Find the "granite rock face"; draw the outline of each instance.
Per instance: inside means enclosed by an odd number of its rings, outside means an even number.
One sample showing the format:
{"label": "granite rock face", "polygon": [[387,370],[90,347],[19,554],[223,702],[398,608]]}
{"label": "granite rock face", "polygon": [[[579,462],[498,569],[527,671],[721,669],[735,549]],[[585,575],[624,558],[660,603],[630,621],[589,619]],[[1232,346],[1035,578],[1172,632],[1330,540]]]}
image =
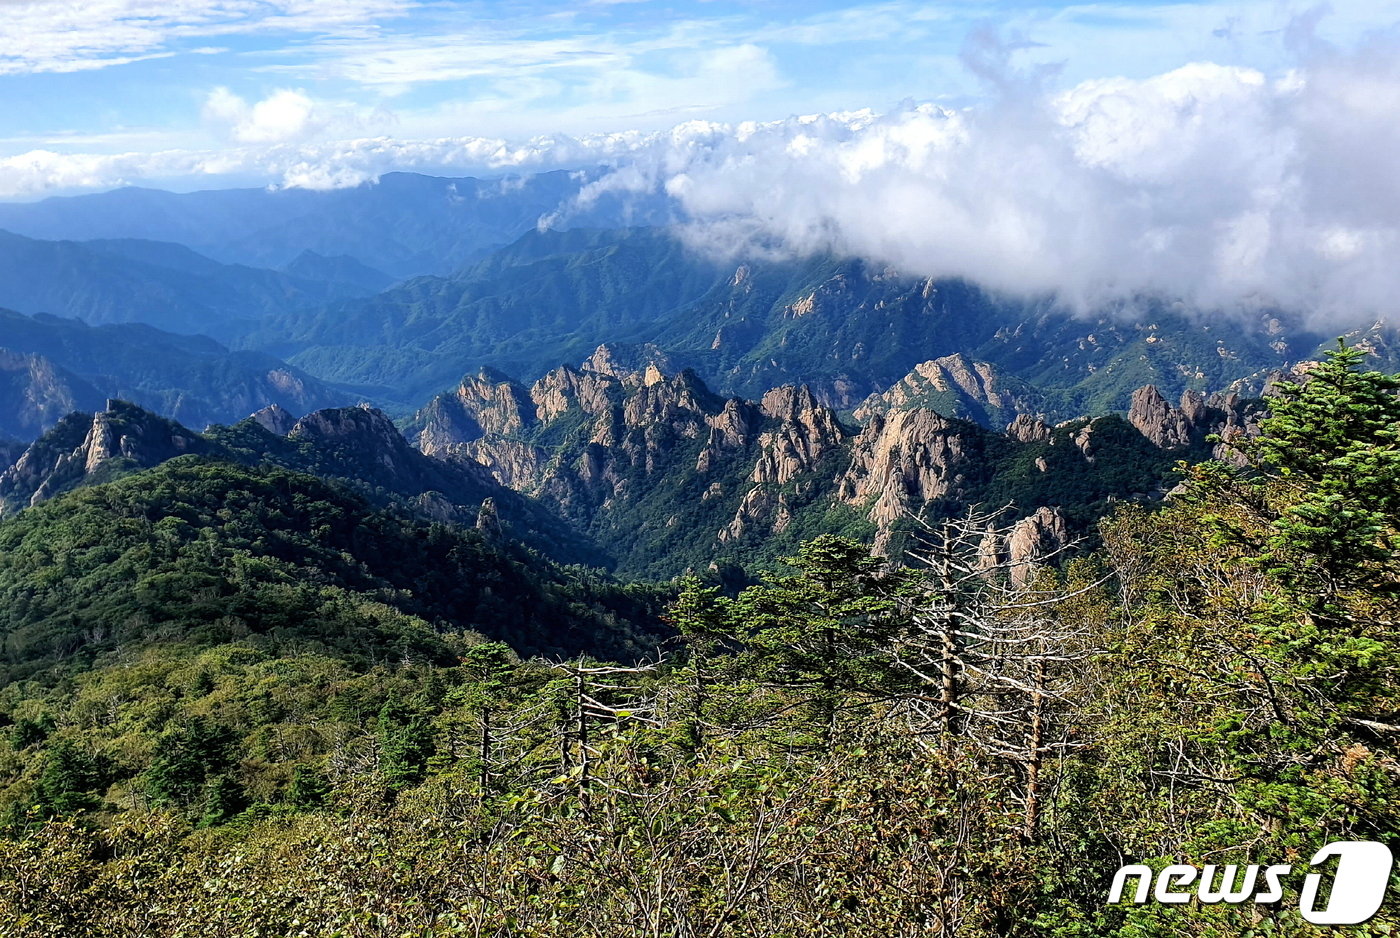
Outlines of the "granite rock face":
{"label": "granite rock face", "polygon": [[1039,395],[1029,386],[1004,379],[995,367],[987,362],[975,361],[962,354],[952,354],[922,363],[888,390],[870,397],[855,411],[856,418],[863,422],[874,414],[915,407],[926,407],[947,417],[969,420],[989,428],[997,428],[1020,416],[1034,417],[1042,410]]}
{"label": "granite rock face", "polygon": [[[897,552],[912,518],[978,505],[990,490],[1002,505],[1012,500],[1021,520],[990,551],[1024,570],[1068,541],[1072,533],[1059,499],[1162,498],[1159,476],[1121,481],[1117,463],[1126,453],[1130,465],[1168,465],[1166,451],[1193,446],[1244,413],[1236,399],[1187,395],[1180,406],[1169,405],[1153,387],[1138,391],[1131,415],[1072,420],[1051,428],[1029,398],[1005,387],[992,369],[959,355],[932,360],[856,410],[857,425],[851,426],[809,386],[774,387],[754,400],[716,396],[690,371],[675,372],[660,356],[619,353],[603,346],[579,368],[556,367],[527,388],[497,375],[476,377],[433,402],[416,417],[418,449],[440,460],[470,463],[502,486],[536,497],[586,534],[632,555],[633,570],[666,551],[753,551],[779,536],[809,537],[835,522],[873,537],[877,552]],[[949,401],[990,414],[1009,414],[1004,433],[947,412]],[[790,316],[822,315],[823,293],[793,302]],[[1019,488],[998,489],[991,483],[1001,470],[1015,472]]]}
{"label": "granite rock face", "polygon": [[1006,435],[1017,442],[1026,443],[1040,442],[1050,438],[1050,429],[1041,419],[1024,414],[1018,414],[1006,428]]}
{"label": "granite rock face", "polygon": [[1167,402],[1155,387],[1149,385],[1134,392],[1127,418],[1147,439],[1160,448],[1170,450],[1182,449],[1192,445],[1203,445],[1209,435],[1219,435],[1223,440],[1212,448],[1213,458],[1229,462],[1239,462],[1241,457],[1229,442],[1257,435],[1259,421],[1265,414],[1265,402],[1242,399],[1238,393],[1215,393],[1207,395],[1202,392],[1189,390],[1183,393],[1178,405],[1174,406]]}
{"label": "granite rock face", "polygon": [[[783,531],[791,520],[790,491],[841,453],[851,432],[806,386],[775,387],[758,402],[715,396],[691,371],[671,371],[668,360],[646,348],[624,352],[604,345],[581,368],[559,367],[545,374],[527,390],[515,384],[508,395],[494,393],[495,409],[504,396],[522,419],[483,419],[481,384],[470,379],[449,395],[442,395],[416,416],[418,449],[437,458],[471,460],[502,485],[538,497],[585,530],[608,533],[609,518],[647,510],[647,526],[656,529],[681,525],[680,514],[669,510],[662,518],[655,490],[689,491],[710,520],[703,536],[717,543]],[[516,405],[528,398],[528,414]]]}
{"label": "granite rock face", "polygon": [[273,404],[254,413],[251,418],[256,423],[275,435],[285,436],[293,429],[297,421],[293,414],[278,404]]}
{"label": "granite rock face", "polygon": [[1148,385],[1134,392],[1127,415],[1128,421],[1155,445],[1164,449],[1182,448],[1190,443],[1193,427],[1190,419],[1183,409],[1171,406],[1154,385]]}
{"label": "granite rock face", "polygon": [[1013,525],[1006,539],[1006,552],[1010,564],[1012,581],[1018,585],[1027,585],[1034,579],[1037,563],[1052,557],[1068,545],[1071,540],[1066,520],[1060,509],[1042,506],[1030,515]]}
{"label": "granite rock face", "polygon": [[879,527],[888,527],[910,510],[955,493],[975,468],[980,434],[975,427],[945,418],[931,410],[911,409],[874,416],[854,440],[848,467],[838,480],[838,498],[855,505],[870,505],[868,517]]}
{"label": "granite rock face", "polygon": [[206,452],[211,448],[199,434],[126,402],[110,399],[102,412],[70,414],[23,451],[14,464],[0,474],[0,514],[8,514],[43,501],[102,475],[117,460],[126,468],[147,468],[183,454]]}

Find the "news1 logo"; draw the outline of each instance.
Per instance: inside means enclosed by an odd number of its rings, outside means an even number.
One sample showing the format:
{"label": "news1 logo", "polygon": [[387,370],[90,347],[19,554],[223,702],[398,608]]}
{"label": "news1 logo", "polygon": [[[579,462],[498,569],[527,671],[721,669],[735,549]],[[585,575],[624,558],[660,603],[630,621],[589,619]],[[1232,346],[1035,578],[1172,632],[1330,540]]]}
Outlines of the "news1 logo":
{"label": "news1 logo", "polygon": [[[1150,897],[1163,904],[1184,904],[1195,898],[1205,904],[1277,903],[1284,898],[1283,878],[1293,872],[1292,864],[1250,865],[1242,868],[1236,865],[1198,867],[1177,864],[1155,872],[1145,865],[1125,865],[1115,873],[1109,895],[1109,904],[1120,902],[1130,878],[1137,877],[1131,902],[1142,905]],[[1319,872],[1307,873],[1299,897],[1299,911],[1306,922],[1322,925],[1354,925],[1364,923],[1377,913],[1384,900],[1393,864],[1393,855],[1387,846],[1378,842],[1342,841],[1327,844],[1312,857],[1309,866],[1317,867],[1334,857],[1338,859],[1325,907],[1317,908],[1325,875]]]}

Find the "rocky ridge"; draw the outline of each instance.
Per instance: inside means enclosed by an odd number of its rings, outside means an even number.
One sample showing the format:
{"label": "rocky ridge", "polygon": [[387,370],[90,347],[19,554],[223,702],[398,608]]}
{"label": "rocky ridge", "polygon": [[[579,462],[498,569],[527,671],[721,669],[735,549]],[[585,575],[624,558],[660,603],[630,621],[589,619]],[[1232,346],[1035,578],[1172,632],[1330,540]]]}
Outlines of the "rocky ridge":
{"label": "rocky ridge", "polygon": [[[911,517],[955,511],[1010,492],[1022,519],[1003,550],[1026,558],[1072,536],[1107,499],[1160,497],[1168,469],[1181,449],[1199,453],[1204,434],[1226,424],[1238,403],[1203,399],[1196,409],[1171,408],[1145,391],[1131,423],[1115,416],[1048,426],[1024,399],[1000,390],[994,371],[959,356],[927,363],[861,409],[851,427],[809,387],[786,384],[754,400],[716,397],[691,371],[668,372],[654,362],[626,372],[602,349],[581,366],[555,368],[528,388],[499,376],[472,376],[425,407],[416,418],[418,448],[441,459],[474,461],[501,484],[541,499],[601,542],[618,543],[624,568],[660,572],[679,553],[698,561],[787,552],[800,539],[834,527],[874,537],[878,550],[901,551],[900,533]],[[955,388],[1012,415],[1002,434],[943,412],[948,401],[926,392]]]}
{"label": "rocky ridge", "polygon": [[472,460],[430,457],[411,446],[387,415],[366,405],[316,410],[298,419],[279,405],[266,407],[234,426],[215,426],[200,434],[127,402],[113,400],[97,413],[74,412],[28,447],[0,475],[0,514],[12,513],[79,486],[95,484],[187,454],[251,465],[273,465],[341,482],[360,490],[372,502],[393,506],[433,521],[468,526],[478,523],[482,505],[490,502],[494,528],[566,562],[609,563],[607,552],[588,542],[533,499],[498,484],[484,467]]}
{"label": "rocky ridge", "polygon": [[208,452],[213,448],[198,434],[125,401],[109,400],[103,410],[91,414],[73,413],[60,420],[56,426],[24,450],[17,460],[0,474],[0,515],[12,513],[82,484],[105,480],[119,469],[149,468],[182,454]]}

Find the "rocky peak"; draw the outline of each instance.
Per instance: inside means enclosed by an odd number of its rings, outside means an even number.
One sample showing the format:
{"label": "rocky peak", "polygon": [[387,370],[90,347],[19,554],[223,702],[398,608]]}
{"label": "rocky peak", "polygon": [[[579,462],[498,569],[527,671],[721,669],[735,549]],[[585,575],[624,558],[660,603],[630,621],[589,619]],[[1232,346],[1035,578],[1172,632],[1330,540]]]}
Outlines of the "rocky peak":
{"label": "rocky peak", "polygon": [[268,431],[279,436],[286,436],[295,425],[296,419],[290,412],[278,404],[274,403],[252,414],[251,419]]}
{"label": "rocky peak", "polygon": [[381,411],[367,405],[358,406],[317,410],[296,421],[288,435],[291,439],[325,440],[342,440],[352,438],[371,436],[382,442],[403,441],[391,419]]}
{"label": "rocky peak", "polygon": [[535,421],[534,405],[524,387],[489,368],[484,368],[475,376],[467,376],[451,394],[439,395],[415,415],[414,422],[420,429],[415,439],[416,446],[426,455],[439,455],[450,452],[456,447],[489,433],[506,434],[518,432]]}
{"label": "rocky peak", "polygon": [[696,471],[703,473],[710,471],[723,454],[740,450],[752,441],[755,427],[760,421],[760,415],[751,403],[735,398],[729,398],[719,413],[705,417],[710,430],[706,443],[697,460]]}
{"label": "rocky peak", "polygon": [[464,414],[471,418],[483,432],[505,434],[518,432],[534,420],[529,392],[516,382],[490,369],[482,369],[477,376],[465,379],[456,390],[454,395]]}
{"label": "rocky peak", "polygon": [[104,470],[115,460],[123,460],[134,468],[150,467],[185,453],[205,451],[209,447],[202,437],[180,425],[122,400],[108,400],[104,410],[91,414],[71,413],[27,448],[14,464],[0,474],[0,513],[7,513],[38,503],[81,484]]}
{"label": "rocky peak", "polygon": [[914,407],[931,409],[945,416],[971,420],[988,427],[1003,427],[1008,417],[1037,414],[1039,398],[1030,387],[1012,387],[991,364],[973,360],[959,353],[921,363],[887,391],[869,398],[855,411],[856,419],[863,422],[873,414]]}
{"label": "rocky peak", "polygon": [[[1208,396],[1198,391],[1184,391],[1178,406],[1171,406],[1154,387],[1149,385],[1134,392],[1128,416],[1129,422],[1154,444],[1165,449],[1173,449],[1204,440],[1209,434],[1217,434],[1227,441],[1258,434],[1257,423],[1264,412],[1264,405],[1257,401],[1245,400],[1236,393],[1213,393]],[[1214,447],[1213,458],[1236,462],[1240,456],[1226,442]]]}
{"label": "rocky peak", "polygon": [[536,419],[547,424],[574,406],[591,415],[598,415],[611,409],[623,396],[622,381],[602,372],[576,370],[567,366],[562,366],[542,376],[531,388],[529,395],[535,406]]}
{"label": "rocky peak", "polygon": [[763,414],[772,419],[789,422],[798,422],[807,414],[821,407],[808,386],[788,385],[766,391],[761,399],[760,408]]}
{"label": "rocky peak", "polygon": [[669,356],[659,347],[651,343],[632,345],[606,343],[599,346],[581,366],[585,370],[607,375],[627,383],[639,383],[649,368],[654,368],[664,375],[674,374],[677,370]]}
{"label": "rocky peak", "polygon": [[502,529],[497,507],[494,497],[487,497],[481,503],[475,523],[475,529],[489,538],[500,538],[502,534]]}
{"label": "rocky peak", "polygon": [[47,358],[33,354],[23,354],[0,348],[0,432],[11,433],[32,440],[66,414],[79,410],[93,410],[102,405],[102,395],[91,385],[57,366]]}
{"label": "rocky peak", "polygon": [[298,420],[287,436],[289,440],[305,442],[343,454],[358,465],[358,472],[367,482],[386,475],[416,475],[417,459],[422,456],[411,448],[387,415],[367,404],[354,407],[332,408],[315,411]]}
{"label": "rocky peak", "polygon": [[1036,563],[1049,557],[1061,550],[1071,541],[1066,520],[1058,508],[1040,507],[1031,515],[1017,522],[1011,529],[1006,538],[1006,548],[1011,567],[1011,579],[1018,585],[1025,585],[1034,579]]}
{"label": "rocky peak", "polygon": [[704,405],[710,394],[692,371],[687,370],[667,379],[655,366],[649,366],[642,384],[627,397],[623,406],[623,418],[626,426],[635,429],[663,423],[680,430],[679,424],[692,425],[698,421],[703,422],[707,409]]}
{"label": "rocky peak", "polygon": [[1018,442],[1025,443],[1041,442],[1050,438],[1051,434],[1050,428],[1040,419],[1024,414],[1018,414],[1005,429],[1008,437]]}
{"label": "rocky peak", "polygon": [[1154,385],[1146,385],[1133,393],[1127,417],[1128,421],[1155,445],[1165,449],[1179,448],[1189,444],[1193,425],[1182,409],[1171,406]]}
{"label": "rocky peak", "polygon": [[786,386],[765,392],[760,405],[761,414],[780,423],[777,427],[762,434],[759,439],[760,455],[750,479],[757,483],[771,482],[783,484],[800,474],[813,470],[824,455],[840,446],[845,434],[833,410],[820,404],[807,386]]}
{"label": "rocky peak", "polygon": [[887,529],[909,509],[921,508],[924,503],[950,495],[961,488],[968,474],[976,467],[981,441],[974,427],[948,419],[929,409],[912,409],[875,416],[853,441],[850,465],[838,482],[838,497],[854,505],[870,504],[868,518],[882,529]]}

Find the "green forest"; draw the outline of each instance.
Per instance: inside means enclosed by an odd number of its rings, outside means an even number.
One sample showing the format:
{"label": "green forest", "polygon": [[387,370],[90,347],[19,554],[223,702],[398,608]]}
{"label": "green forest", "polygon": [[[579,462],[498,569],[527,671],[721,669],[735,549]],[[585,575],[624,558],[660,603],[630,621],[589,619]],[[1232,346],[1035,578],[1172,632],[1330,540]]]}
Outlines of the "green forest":
{"label": "green forest", "polygon": [[[1312,854],[1330,841],[1369,840],[1400,847],[1400,377],[1362,369],[1363,352],[1341,345],[1300,383],[1280,385],[1258,436],[1237,439],[1238,460],[1181,466],[1179,487],[1163,503],[1121,504],[1080,548],[1018,568],[983,549],[1003,519],[992,505],[917,526],[897,564],[833,533],[808,539],[782,569],[737,592],[699,575],[666,584],[626,583],[581,567],[558,566],[489,532],[430,525],[307,474],[195,455],[59,496],[0,523],[0,931],[7,938],[622,936],[759,938],[1297,936],[1339,933],[1301,917],[1298,894]],[[1111,879],[1121,866],[1292,864],[1278,902],[1108,903]],[[1346,935],[1396,935],[1400,913],[1385,908]]]}

